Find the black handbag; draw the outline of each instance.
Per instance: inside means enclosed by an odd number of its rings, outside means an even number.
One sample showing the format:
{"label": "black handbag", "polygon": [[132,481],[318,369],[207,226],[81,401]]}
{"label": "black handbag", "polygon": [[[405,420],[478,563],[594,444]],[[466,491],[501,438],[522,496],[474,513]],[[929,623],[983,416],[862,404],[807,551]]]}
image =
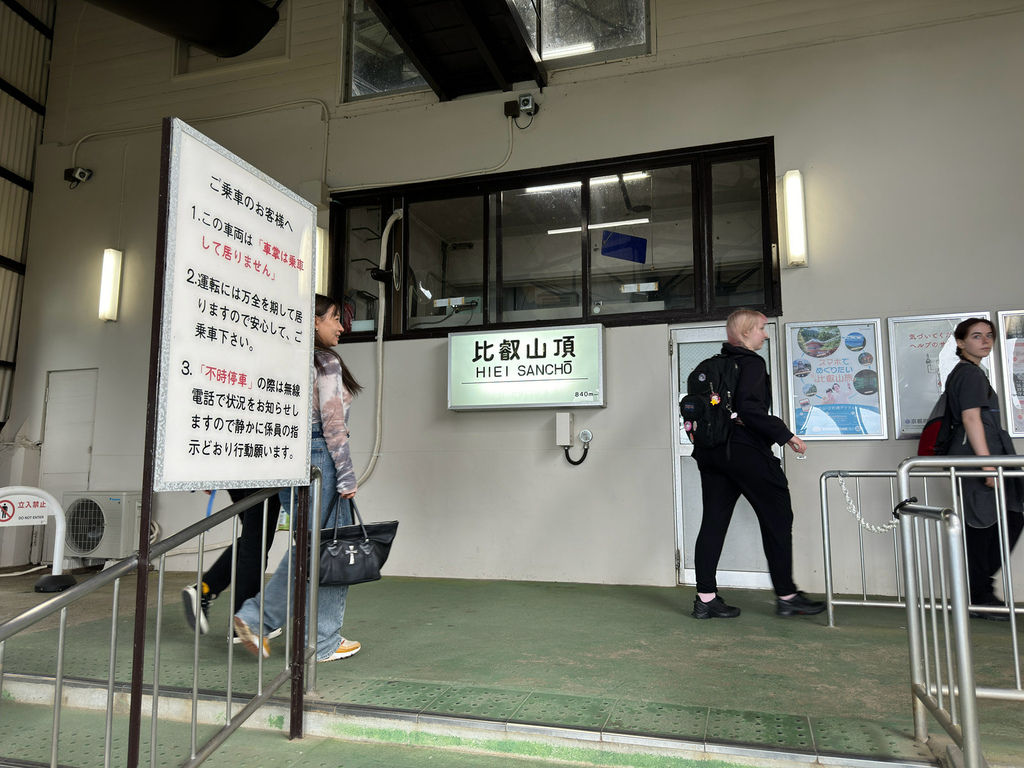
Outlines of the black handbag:
{"label": "black handbag", "polygon": [[340,494],[334,502],[335,526],[321,530],[319,573],[319,585],[352,585],[381,579],[381,568],[388,558],[391,546],[397,532],[398,521],[364,524],[354,501],[350,501],[357,524],[338,527],[340,515],[338,508],[341,502]]}

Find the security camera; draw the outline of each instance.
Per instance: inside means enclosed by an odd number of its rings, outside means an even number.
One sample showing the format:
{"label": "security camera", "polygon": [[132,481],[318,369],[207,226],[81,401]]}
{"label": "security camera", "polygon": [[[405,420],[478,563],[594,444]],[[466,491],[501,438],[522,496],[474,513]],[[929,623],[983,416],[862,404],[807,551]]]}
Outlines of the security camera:
{"label": "security camera", "polygon": [[93,174],[92,170],[80,167],[76,167],[74,168],[69,168],[64,170],[64,179],[65,181],[78,183],[86,181],[92,178]]}
{"label": "security camera", "polygon": [[539,108],[534,99],[532,94],[526,93],[528,94],[520,94],[518,97],[519,108],[521,113],[532,116],[538,112]]}

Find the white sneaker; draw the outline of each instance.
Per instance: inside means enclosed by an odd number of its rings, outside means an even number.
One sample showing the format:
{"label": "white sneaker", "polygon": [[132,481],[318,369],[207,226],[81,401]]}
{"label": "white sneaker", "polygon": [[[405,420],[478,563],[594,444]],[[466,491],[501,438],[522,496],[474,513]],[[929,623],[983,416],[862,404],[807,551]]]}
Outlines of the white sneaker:
{"label": "white sneaker", "polygon": [[208,594],[208,588],[204,582],[201,586],[202,594],[200,594],[200,585],[196,584],[190,585],[182,589],[182,597],[186,621],[190,629],[195,630],[197,619],[199,624],[199,634],[204,635],[208,633],[208,616],[211,599]]}
{"label": "white sneaker", "polygon": [[270,657],[270,651],[268,638],[264,637],[261,644],[258,635],[253,633],[250,627],[239,617],[235,616],[233,622],[236,636],[240,638],[241,644],[250,652],[254,655],[259,656],[262,648],[262,657],[265,659]]}
{"label": "white sneaker", "polygon": [[[279,637],[283,632],[283,628],[277,628],[264,635],[265,640],[270,640]],[[243,641],[236,632],[232,639],[232,644],[242,644]]]}
{"label": "white sneaker", "polygon": [[340,647],[330,656],[324,659],[317,660],[320,662],[326,662],[346,658],[351,656],[358,652],[361,648],[361,644],[357,641],[353,641],[342,638]]}

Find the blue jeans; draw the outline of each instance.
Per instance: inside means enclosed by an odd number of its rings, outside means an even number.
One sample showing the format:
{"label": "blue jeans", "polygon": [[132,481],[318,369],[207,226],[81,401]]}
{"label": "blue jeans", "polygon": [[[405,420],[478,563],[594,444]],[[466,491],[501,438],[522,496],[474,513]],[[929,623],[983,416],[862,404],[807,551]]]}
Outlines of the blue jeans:
{"label": "blue jeans", "polygon": [[[329,657],[341,646],[341,628],[343,624],[348,586],[319,586],[316,656],[319,661]],[[264,634],[283,626],[287,618],[286,613],[287,598],[289,587],[288,557],[284,557],[263,591],[264,601]],[[333,505],[336,499],[336,474],[333,460],[328,452],[325,440],[314,430],[310,462],[321,470],[323,481],[322,503],[319,518],[321,528],[334,525]],[[260,596],[256,595],[245,602],[236,613],[255,633],[259,627]],[[339,507],[341,516],[339,525],[350,525],[353,521],[350,501],[342,498]],[[290,492],[282,491],[280,495],[283,508],[290,512]],[[307,627],[310,622],[309,607],[307,602]],[[293,543],[290,556],[294,560],[295,548]],[[294,603],[294,588],[291,595]],[[310,525],[316,524],[312,519]]]}

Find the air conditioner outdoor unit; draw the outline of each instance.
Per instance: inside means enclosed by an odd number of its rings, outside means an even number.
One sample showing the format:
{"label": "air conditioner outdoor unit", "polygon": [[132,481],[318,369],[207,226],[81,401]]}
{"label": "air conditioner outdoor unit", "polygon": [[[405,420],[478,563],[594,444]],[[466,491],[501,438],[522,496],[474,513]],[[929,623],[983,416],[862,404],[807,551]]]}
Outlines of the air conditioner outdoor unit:
{"label": "air conditioner outdoor unit", "polygon": [[103,559],[121,559],[128,556],[138,548],[142,492],[122,492],[87,491],[83,492],[66,492],[63,497],[63,504],[66,520],[66,556]]}

